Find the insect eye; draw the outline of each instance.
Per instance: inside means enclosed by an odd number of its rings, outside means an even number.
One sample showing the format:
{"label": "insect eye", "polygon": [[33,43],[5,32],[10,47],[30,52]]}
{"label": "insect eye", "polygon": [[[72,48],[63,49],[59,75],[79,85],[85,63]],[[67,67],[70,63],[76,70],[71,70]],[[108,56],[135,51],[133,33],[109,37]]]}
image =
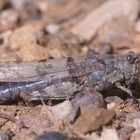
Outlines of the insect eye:
{"label": "insect eye", "polygon": [[126,57],[127,61],[131,64],[135,63],[135,62],[138,58],[138,56],[133,52],[129,52]]}

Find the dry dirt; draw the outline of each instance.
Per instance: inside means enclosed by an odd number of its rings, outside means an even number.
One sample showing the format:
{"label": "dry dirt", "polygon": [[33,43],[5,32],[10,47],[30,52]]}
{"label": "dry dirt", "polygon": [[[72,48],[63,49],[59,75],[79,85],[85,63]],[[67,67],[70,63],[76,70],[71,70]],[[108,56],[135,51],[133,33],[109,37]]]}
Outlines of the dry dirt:
{"label": "dry dirt", "polygon": [[[59,58],[69,56],[74,56],[85,55],[88,49],[90,48],[101,54],[105,53],[124,54],[129,51],[133,51],[140,54],[140,19],[139,15],[140,11],[140,1],[138,0],[88,0],[0,0],[0,61],[20,61],[37,60],[53,58]],[[0,105],[0,140],[35,140],[64,140],[68,139],[75,140],[122,140],[136,140],[140,139],[140,113],[138,105],[134,103],[131,99],[121,96],[115,94],[118,91],[114,91],[114,96],[110,95],[104,96],[100,95],[100,107],[96,108],[88,107],[84,108],[73,124],[69,124],[66,120],[71,108],[71,104],[70,101],[61,101],[58,103],[52,104],[50,100],[46,105],[42,101],[37,104],[27,103],[19,101],[15,103],[4,105]]]}

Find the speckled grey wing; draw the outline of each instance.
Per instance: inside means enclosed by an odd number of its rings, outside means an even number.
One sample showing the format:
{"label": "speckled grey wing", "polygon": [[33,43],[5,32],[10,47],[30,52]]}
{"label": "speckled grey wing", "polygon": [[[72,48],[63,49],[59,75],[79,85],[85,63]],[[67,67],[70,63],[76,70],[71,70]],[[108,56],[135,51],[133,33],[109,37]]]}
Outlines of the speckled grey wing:
{"label": "speckled grey wing", "polygon": [[0,82],[18,82],[33,81],[37,81],[46,79],[61,78],[75,76],[86,74],[86,73],[91,72],[90,68],[88,67],[91,67],[91,62],[85,57],[70,57],[68,58],[56,59],[52,59],[39,61],[35,61],[17,62],[10,62],[8,61],[4,62],[0,62]]}

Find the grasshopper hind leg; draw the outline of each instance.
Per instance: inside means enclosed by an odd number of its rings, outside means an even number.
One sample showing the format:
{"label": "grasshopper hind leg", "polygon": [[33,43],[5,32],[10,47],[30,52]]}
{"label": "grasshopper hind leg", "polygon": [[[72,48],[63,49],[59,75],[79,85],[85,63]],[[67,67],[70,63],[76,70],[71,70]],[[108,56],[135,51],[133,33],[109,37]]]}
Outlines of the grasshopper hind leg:
{"label": "grasshopper hind leg", "polygon": [[119,89],[120,89],[125,92],[131,97],[129,98],[132,98],[136,104],[139,104],[139,102],[133,95],[132,91],[129,89],[123,86],[118,82],[115,82],[114,85]]}

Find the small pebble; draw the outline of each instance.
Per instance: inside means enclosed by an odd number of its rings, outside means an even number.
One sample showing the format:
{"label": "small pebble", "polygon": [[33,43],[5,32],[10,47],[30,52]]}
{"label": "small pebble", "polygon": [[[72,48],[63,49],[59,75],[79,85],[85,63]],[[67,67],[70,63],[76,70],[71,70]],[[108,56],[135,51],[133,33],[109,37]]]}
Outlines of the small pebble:
{"label": "small pebble", "polygon": [[115,112],[114,111],[102,108],[98,108],[89,107],[85,108],[84,107],[84,111],[83,109],[81,116],[77,119],[73,125],[74,130],[79,133],[85,134],[89,132],[91,132],[98,129],[99,128],[111,121],[115,115]]}
{"label": "small pebble", "polygon": [[140,130],[139,129],[137,130],[131,135],[130,140],[139,140],[140,138]]}
{"label": "small pebble", "polygon": [[69,100],[67,100],[59,104],[52,107],[52,111],[55,116],[57,117],[55,118],[62,119],[63,119],[68,116],[68,115],[72,109],[72,106]]}
{"label": "small pebble", "polygon": [[59,29],[60,31],[60,26],[56,24],[48,24],[50,25],[46,26],[46,31],[50,34],[54,34],[58,33]]}
{"label": "small pebble", "polygon": [[42,134],[36,137],[35,140],[68,140],[68,138],[63,134],[59,132],[50,132],[46,134]]}

